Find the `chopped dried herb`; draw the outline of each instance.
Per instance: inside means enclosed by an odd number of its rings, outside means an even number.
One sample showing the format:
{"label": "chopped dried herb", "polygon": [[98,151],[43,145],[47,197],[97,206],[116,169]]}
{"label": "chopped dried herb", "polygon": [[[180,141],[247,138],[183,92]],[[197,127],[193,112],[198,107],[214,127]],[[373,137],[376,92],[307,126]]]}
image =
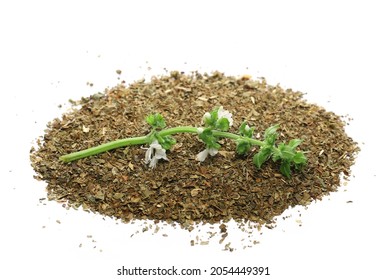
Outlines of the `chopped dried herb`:
{"label": "chopped dried herb", "polygon": [[[305,102],[302,93],[267,84],[265,80],[252,80],[248,75],[240,78],[226,76],[219,72],[208,74],[193,73],[189,76],[174,70],[169,76],[153,77],[149,83],[143,80],[128,85],[122,84],[74,103],[81,105],[81,109],[75,109],[50,122],[37,149],[31,149],[30,157],[37,179],[47,182],[48,199],[65,202],[69,205],[127,221],[135,219],[176,222],[188,229],[198,222],[211,223],[226,222],[232,218],[238,221],[250,221],[268,224],[289,207],[307,204],[337,190],[341,183],[341,178],[349,176],[351,167],[359,150],[358,145],[345,132],[345,120],[319,106]],[[159,111],[171,127],[201,122],[204,113],[219,105],[223,105],[235,116],[236,128],[246,121],[255,127],[254,133],[263,133],[265,129],[273,124],[280,124],[279,140],[284,142],[288,139],[302,139],[302,150],[307,151],[307,165],[299,172],[293,173],[290,179],[280,174],[280,162],[268,162],[257,169],[251,164],[255,150],[243,145],[238,147],[237,151],[246,151],[245,155],[236,154],[236,143],[221,139],[222,150],[216,158],[209,158],[204,162],[196,162],[195,157],[205,147],[195,136],[187,134],[176,135],[177,144],[173,146],[167,156],[169,160],[157,165],[157,169],[149,169],[144,160],[145,151],[139,146],[124,147],[69,163],[60,162],[59,156],[123,138],[145,135],[150,132],[143,117]],[[226,227],[221,227],[221,233],[226,234]],[[232,127],[229,132],[238,132]]]}

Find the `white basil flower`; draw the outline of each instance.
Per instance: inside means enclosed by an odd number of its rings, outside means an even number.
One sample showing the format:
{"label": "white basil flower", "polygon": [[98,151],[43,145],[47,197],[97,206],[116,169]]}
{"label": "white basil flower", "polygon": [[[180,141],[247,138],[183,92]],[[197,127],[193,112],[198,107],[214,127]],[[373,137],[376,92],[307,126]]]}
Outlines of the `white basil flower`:
{"label": "white basil flower", "polygon": [[159,159],[161,159],[168,160],[166,156],[166,150],[162,148],[162,147],[158,142],[157,140],[154,140],[150,146],[147,150],[145,156],[145,162],[146,164],[150,163],[149,166],[154,169]]}
{"label": "white basil flower", "polygon": [[205,160],[209,154],[210,155],[213,156],[217,154],[218,152],[218,150],[214,148],[206,148],[206,149],[198,154],[197,153],[196,160],[197,160],[201,162],[205,161]]}
{"label": "white basil flower", "polygon": [[205,121],[208,120],[211,118],[211,114],[208,112],[206,112],[203,116],[203,120],[202,118],[203,123],[207,122]]}
{"label": "white basil flower", "polygon": [[232,114],[228,111],[223,109],[223,106],[220,106],[218,110],[218,120],[222,119],[220,118],[224,118],[228,119],[230,128],[233,124]]}

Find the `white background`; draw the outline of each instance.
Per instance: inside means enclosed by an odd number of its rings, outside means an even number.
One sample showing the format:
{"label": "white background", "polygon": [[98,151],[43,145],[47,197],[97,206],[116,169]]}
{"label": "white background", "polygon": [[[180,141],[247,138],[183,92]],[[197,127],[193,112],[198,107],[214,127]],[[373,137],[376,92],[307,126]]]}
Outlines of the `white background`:
{"label": "white background", "polygon": [[[207,279],[211,266],[269,266],[271,275],[265,279],[385,279],[385,182],[383,140],[386,50],[385,37],[385,9],[380,1],[134,1],[0,1],[1,178],[0,193],[0,279],[117,279],[130,278],[116,275],[118,268],[139,266],[144,268],[171,267],[208,269],[205,277],[179,277],[174,279]],[[287,212],[293,217],[279,223],[278,228],[254,234],[252,239],[261,243],[246,249],[236,245],[243,237],[245,246],[249,244],[247,235],[235,229],[225,242],[232,241],[237,250],[231,253],[223,250],[215,236],[208,245],[189,246],[198,233],[205,240],[205,231],[192,233],[166,226],[154,235],[154,228],[142,234],[143,223],[125,224],[84,211],[66,210],[57,202],[38,201],[45,196],[45,183],[34,180],[29,160],[29,151],[35,140],[43,134],[46,123],[62,113],[59,104],[67,105],[70,98],[75,100],[113,86],[118,82],[116,69],[122,69],[121,79],[128,81],[165,73],[164,69],[209,72],[217,69],[231,75],[250,74],[254,77],[264,76],[270,84],[307,92],[306,99],[340,115],[348,115],[354,119],[347,128],[347,133],[360,143],[362,149],[354,166],[351,180],[337,192],[305,209],[300,208]],[[233,276],[232,279],[254,279],[258,276]],[[137,279],[157,279],[142,276]],[[86,86],[91,81],[94,87]],[[300,212],[301,227],[298,222]]]}

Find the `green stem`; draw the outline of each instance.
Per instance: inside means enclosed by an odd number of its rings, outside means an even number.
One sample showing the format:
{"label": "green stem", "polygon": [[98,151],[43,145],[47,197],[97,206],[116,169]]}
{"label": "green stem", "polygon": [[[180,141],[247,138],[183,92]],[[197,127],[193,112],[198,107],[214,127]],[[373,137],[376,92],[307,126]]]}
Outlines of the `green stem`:
{"label": "green stem", "polygon": [[60,159],[61,160],[65,162],[69,162],[90,156],[105,152],[111,150],[131,145],[139,145],[149,143],[149,137],[147,136],[141,136],[143,137],[138,137],[128,138],[117,140],[110,142],[97,146],[76,152],[61,156]]}
{"label": "green stem", "polygon": [[262,141],[246,137],[241,136],[233,133],[219,131],[213,130],[213,135],[217,137],[227,138],[235,140],[244,140],[249,142],[253,145],[262,146],[264,145],[264,142]]}
{"label": "green stem", "polygon": [[[150,134],[149,135],[138,137],[128,138],[117,140],[110,142],[94,147],[83,150],[65,155],[61,156],[59,159],[65,162],[69,162],[90,156],[105,152],[111,150],[131,145],[137,145],[146,144],[150,143],[151,139]],[[240,136],[232,133],[213,130],[213,135],[217,137],[233,139],[234,140],[244,140],[249,141],[253,145],[263,146],[264,142],[258,140]],[[162,130],[158,132],[158,135],[162,137],[179,133],[194,133],[198,134],[198,129],[194,127],[188,126],[179,126],[181,127],[176,127]]]}
{"label": "green stem", "polygon": [[[265,142],[258,140],[245,137],[232,133],[213,130],[213,135],[217,137],[233,139],[234,140],[245,140],[249,142],[253,145],[263,146]],[[178,133],[196,133],[198,134],[197,128],[189,126],[179,126],[181,127],[177,127],[161,130],[158,134],[163,137],[163,136],[172,135]]]}
{"label": "green stem", "polygon": [[169,135],[171,135],[179,133],[198,133],[197,128],[189,126],[180,126],[178,127],[170,128],[168,129],[164,129],[157,134],[163,137]]}

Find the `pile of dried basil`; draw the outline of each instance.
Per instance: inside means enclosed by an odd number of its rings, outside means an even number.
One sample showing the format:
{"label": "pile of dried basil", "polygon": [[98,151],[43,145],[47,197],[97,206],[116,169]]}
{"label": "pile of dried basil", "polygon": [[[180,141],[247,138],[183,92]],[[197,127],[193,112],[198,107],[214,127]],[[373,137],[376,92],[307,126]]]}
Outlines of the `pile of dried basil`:
{"label": "pile of dried basil", "polygon": [[[231,219],[267,223],[291,206],[305,205],[334,191],[340,186],[342,176],[349,176],[351,167],[359,150],[357,143],[347,136],[344,129],[346,123],[338,116],[304,100],[302,93],[266,84],[265,80],[253,80],[246,76],[239,78],[226,76],[218,72],[210,74],[193,73],[189,75],[174,71],[169,76],[153,77],[149,83],[142,79],[127,86],[124,82],[115,87],[76,102],[80,106],[49,123],[42,141],[38,140],[38,147],[31,150],[30,158],[37,178],[46,182],[49,199],[65,202],[74,207],[79,207],[126,221],[134,219],[148,219],[156,221],[174,221],[186,227],[198,222],[215,223]],[[150,131],[144,117],[152,113],[161,113],[170,127],[184,125],[199,126],[204,114],[220,104],[234,115],[234,127],[229,131],[236,131],[244,119],[261,134],[271,125],[280,123],[280,142],[299,137],[304,140],[300,147],[303,151],[307,151],[308,162],[301,172],[294,172],[292,178],[288,179],[281,175],[277,164],[270,161],[258,171],[252,162],[252,153],[244,158],[235,153],[235,143],[225,139],[218,154],[199,164],[194,157],[206,147],[198,140],[196,135],[180,134],[175,136],[177,143],[168,154],[169,161],[160,161],[154,170],[144,163],[145,150],[139,146],[126,147],[69,163],[60,162],[59,156],[121,138],[145,135]]]}

